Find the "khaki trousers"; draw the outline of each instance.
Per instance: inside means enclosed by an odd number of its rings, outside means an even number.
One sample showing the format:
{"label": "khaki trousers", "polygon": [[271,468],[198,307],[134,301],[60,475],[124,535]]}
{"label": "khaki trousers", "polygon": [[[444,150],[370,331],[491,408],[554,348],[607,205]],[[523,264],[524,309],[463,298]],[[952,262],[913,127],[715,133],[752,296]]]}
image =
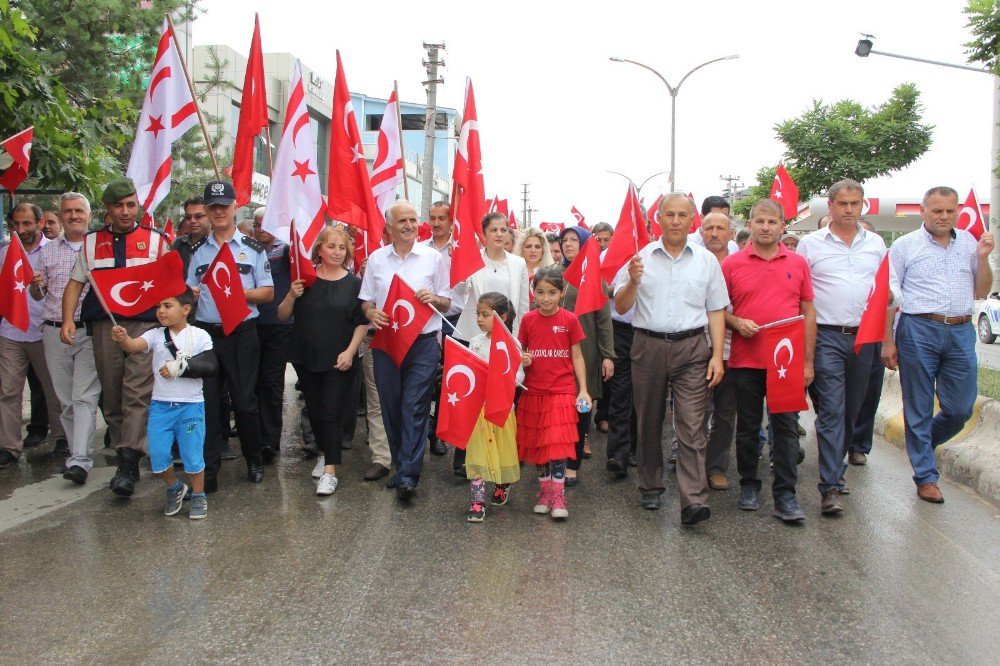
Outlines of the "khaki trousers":
{"label": "khaki trousers", "polygon": [[32,342],[18,342],[0,336],[0,401],[0,447],[19,457],[23,450],[22,430],[24,390],[29,363],[33,368],[42,386],[45,395],[51,435],[53,439],[66,439],[60,420],[61,405],[53,387],[46,363],[42,341]]}
{"label": "khaki trousers", "polygon": [[388,439],[382,418],[381,404],[375,382],[373,358],[370,344],[373,334],[369,333],[364,344],[364,352],[362,358],[362,365],[366,397],[366,413],[368,437],[368,443],[372,453],[372,462],[380,464],[387,468],[391,468],[391,454]]}
{"label": "khaki trousers", "polygon": [[663,479],[664,465],[662,435],[668,388],[672,388],[674,399],[674,422],[678,445],[676,472],[680,495],[680,507],[707,503],[707,478],[705,470],[705,458],[707,442],[704,426],[704,418],[709,392],[706,376],[711,349],[704,334],[677,341],[659,340],[636,330],[631,351],[633,397],[638,427],[637,460],[638,487],[642,494],[662,494],[665,490]]}
{"label": "khaki trousers", "polygon": [[[145,451],[148,413],[153,386],[153,371],[151,365],[151,353],[125,354],[119,345],[111,339],[111,321],[103,320],[93,323],[93,346],[96,368],[103,392],[103,412],[110,431],[110,443],[113,448],[129,448],[141,453]],[[150,329],[157,327],[158,323],[130,320],[119,320],[131,338],[137,338]]]}

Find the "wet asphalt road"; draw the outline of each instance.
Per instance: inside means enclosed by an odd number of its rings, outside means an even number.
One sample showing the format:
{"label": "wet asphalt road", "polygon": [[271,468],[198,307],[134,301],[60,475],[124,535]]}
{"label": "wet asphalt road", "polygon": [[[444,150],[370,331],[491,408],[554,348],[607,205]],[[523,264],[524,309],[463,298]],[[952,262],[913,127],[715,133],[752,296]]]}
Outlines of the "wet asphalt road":
{"label": "wet asphalt road", "polygon": [[[937,507],[917,500],[904,453],[880,441],[868,466],[848,471],[847,514],[837,519],[820,518],[814,438],[803,438],[808,454],[800,472],[799,496],[809,517],[803,527],[787,527],[770,516],[770,500],[756,514],[737,511],[734,491],[711,494],[712,520],[691,530],[680,526],[675,483],[670,479],[663,511],[641,511],[633,481],[609,482],[603,470],[603,434],[596,437],[594,459],[584,464],[580,485],[569,491],[570,520],[562,525],[531,514],[535,487],[527,480],[515,486],[509,506],[490,509],[485,524],[466,523],[467,485],[451,474],[450,460],[428,457],[416,501],[403,508],[382,485],[359,480],[369,461],[363,428],[337,473],[342,483],[332,498],[315,498],[310,462],[300,462],[297,427],[287,435],[282,457],[259,487],[242,481],[243,459],[225,463],[223,490],[210,497],[209,519],[199,522],[162,516],[163,484],[146,472],[134,499],[117,500],[105,488],[111,469],[98,469],[81,492],[55,474],[60,462],[35,449],[16,467],[0,471],[0,663],[239,663],[426,662],[593,663],[905,663],[996,664],[1000,657],[1000,510],[955,484],[942,483],[947,503]],[[297,405],[289,390],[289,412]]]}

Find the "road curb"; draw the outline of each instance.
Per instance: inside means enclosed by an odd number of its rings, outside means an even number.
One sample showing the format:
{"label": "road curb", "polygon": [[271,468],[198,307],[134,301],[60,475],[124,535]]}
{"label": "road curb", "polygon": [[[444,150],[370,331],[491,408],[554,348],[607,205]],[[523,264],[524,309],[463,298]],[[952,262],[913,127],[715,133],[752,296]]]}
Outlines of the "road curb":
{"label": "road curb", "polygon": [[[973,415],[959,434],[936,450],[937,465],[941,474],[972,489],[989,501],[1000,504],[1000,402],[979,395],[974,406]],[[905,450],[905,440],[901,390],[898,372],[886,371],[880,407],[876,415],[875,431],[893,445]]]}

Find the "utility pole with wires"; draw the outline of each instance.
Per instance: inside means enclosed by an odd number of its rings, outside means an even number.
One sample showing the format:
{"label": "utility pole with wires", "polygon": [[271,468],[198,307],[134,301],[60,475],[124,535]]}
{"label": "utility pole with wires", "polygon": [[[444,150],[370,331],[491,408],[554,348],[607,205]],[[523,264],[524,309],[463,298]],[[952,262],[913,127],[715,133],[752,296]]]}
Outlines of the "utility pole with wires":
{"label": "utility pole with wires", "polygon": [[529,184],[526,183],[522,185],[522,214],[521,218],[526,226],[530,226],[529,192]]}
{"label": "utility pole with wires", "polygon": [[740,182],[740,176],[726,175],[728,176],[720,176],[720,180],[724,181],[726,184],[724,191],[731,206],[735,204],[737,194],[740,188],[746,186]]}
{"label": "utility pole with wires", "polygon": [[441,52],[445,50],[445,43],[436,44],[424,42],[423,46],[427,51],[427,59],[422,62],[426,69],[427,79],[423,83],[427,90],[427,99],[425,117],[425,140],[421,171],[422,190],[421,195],[421,221],[429,221],[429,212],[433,198],[435,133],[436,127],[436,104],[437,84],[444,84],[444,79],[438,75],[438,68],[446,65],[439,57]]}

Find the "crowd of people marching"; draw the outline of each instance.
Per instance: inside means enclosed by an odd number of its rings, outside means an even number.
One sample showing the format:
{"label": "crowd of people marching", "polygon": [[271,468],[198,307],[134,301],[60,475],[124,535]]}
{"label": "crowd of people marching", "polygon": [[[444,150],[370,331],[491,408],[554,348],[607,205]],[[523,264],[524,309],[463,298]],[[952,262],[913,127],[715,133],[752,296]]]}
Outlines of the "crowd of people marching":
{"label": "crowd of people marching", "polygon": [[[696,205],[686,195],[664,195],[654,216],[662,236],[637,251],[601,289],[607,301],[591,312],[574,314],[584,289],[568,282],[567,269],[583,251],[606,252],[616,230],[607,224],[567,227],[555,236],[534,228],[512,229],[504,215],[490,212],[481,220],[482,268],[453,288],[448,281],[454,241],[448,202],[430,207],[429,238],[420,241],[417,209],[402,199],[388,208],[384,246],[356,263],[354,230],[341,224],[324,226],[312,248],[313,272],[293,269],[289,246],[261,227],[262,208],[251,223],[236,226],[235,192],[229,182],[211,181],[202,196],[187,199],[176,241],[141,223],[135,185],[127,178],[110,183],[102,195],[105,225],[92,232],[89,200],[74,191],[61,195],[56,216],[24,202],[11,208],[7,221],[32,267],[27,330],[0,322],[0,469],[17,464],[25,448],[45,442],[44,420],[68,481],[84,485],[92,468],[97,409],[107,424],[105,444],[115,450],[118,465],[109,488],[120,497],[134,494],[143,455],[166,484],[166,515],[178,514],[188,497],[190,518],[207,516],[207,495],[219,490],[221,462],[236,457],[227,440],[238,437],[249,483],[260,483],[280,448],[286,363],[293,364],[303,396],[303,448],[315,454],[316,495],[334,494],[343,450],[351,446],[363,401],[371,461],[362,479],[386,484],[403,503],[415,498],[427,449],[441,457],[451,452],[454,471],[471,482],[467,520],[483,522],[489,506],[504,506],[523,474],[538,478],[534,513],[568,519],[567,488],[580,483],[593,427],[607,434],[606,477],[622,482],[634,466],[642,508],[660,509],[666,465],[674,465],[684,526],[709,519],[709,490],[727,491],[734,445],[740,510],[759,510],[764,482],[770,475],[773,515],[790,525],[806,519],[797,499],[798,466],[804,457],[798,411],[780,411],[768,392],[767,368],[780,354],[803,354],[800,396],[807,387],[815,417],[822,515],[844,513],[848,464],[866,464],[885,367],[899,369],[904,397],[906,444],[920,500],[943,502],[933,450],[963,428],[977,393],[973,298],[985,296],[993,281],[988,259],[994,237],[957,230],[958,194],[948,186],[928,189],[921,207],[922,226],[887,245],[862,217],[863,187],[850,179],[830,184],[828,224],[801,237],[787,233],[781,205],[769,199],[757,202],[738,235],[726,200],[711,196],[702,204],[700,228],[692,233]],[[465,441],[440,441],[436,419],[464,397],[441,364],[454,344],[489,362],[498,334],[516,348],[517,397],[483,409]],[[150,264],[175,249],[186,285],[147,311],[112,318],[92,276],[100,271]],[[413,289],[414,300],[436,310],[397,358],[378,342],[398,328],[397,305],[386,304],[398,277]],[[244,293],[246,313],[239,325],[225,326],[216,294],[203,284],[227,247]],[[890,294],[883,343],[854,344],[885,254]],[[766,345],[764,329],[799,317],[804,321],[804,342],[797,348]],[[26,380],[31,388],[32,423],[22,439],[22,398]],[[675,437],[664,452],[664,424],[670,424]],[[115,303],[126,303],[121,284],[110,291]],[[133,291],[153,288],[153,280],[133,283]]]}

